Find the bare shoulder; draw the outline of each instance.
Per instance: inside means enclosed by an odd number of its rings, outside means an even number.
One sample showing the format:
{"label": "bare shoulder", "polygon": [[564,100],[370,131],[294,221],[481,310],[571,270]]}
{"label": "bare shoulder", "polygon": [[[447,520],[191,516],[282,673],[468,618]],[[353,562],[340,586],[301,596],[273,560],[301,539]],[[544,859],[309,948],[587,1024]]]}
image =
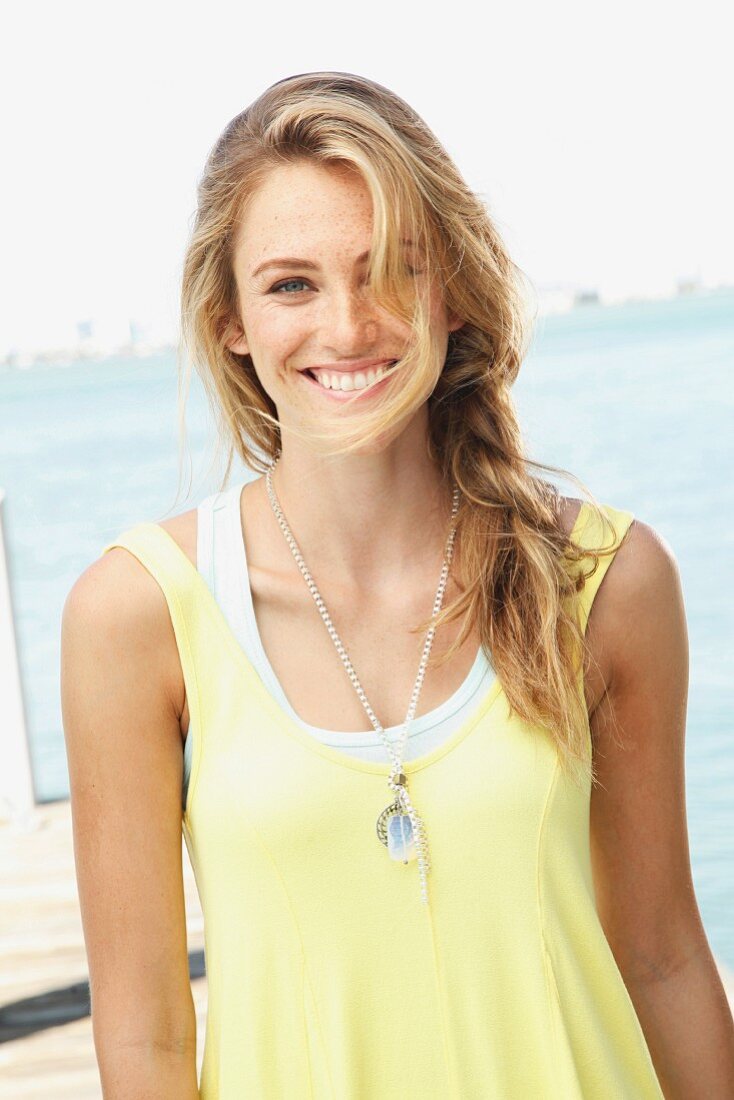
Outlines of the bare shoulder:
{"label": "bare shoulder", "polygon": [[617,683],[639,673],[642,666],[640,657],[642,650],[662,658],[670,647],[680,643],[681,628],[685,621],[680,571],[674,552],[665,538],[649,524],[635,517],[606,573],[591,610],[597,624],[603,624],[607,648],[613,657],[613,677]]}
{"label": "bare shoulder", "polygon": [[175,665],[176,645],[166,600],[156,580],[132,554],[122,547],[115,547],[90,564],[77,579],[67,595],[62,612],[62,666],[73,671],[70,682],[77,685],[108,682],[113,675],[118,683],[127,680],[129,690],[139,695],[141,678],[145,682],[150,699],[156,698],[171,715],[180,711],[180,687]]}
{"label": "bare shoulder", "polygon": [[620,617],[630,621],[629,616],[636,618],[640,615],[654,610],[671,597],[672,590],[679,584],[679,569],[673,550],[665,538],[650,525],[638,518],[634,518],[605,575],[597,599],[603,599],[606,606],[614,609]]}
{"label": "bare shoulder", "polygon": [[76,580],[66,597],[63,610],[63,618],[70,628],[93,632],[98,639],[123,641],[127,637],[148,636],[162,624],[166,611],[165,597],[157,582],[135,555],[123,547],[113,547],[90,564]]}
{"label": "bare shoulder", "polygon": [[[173,628],[165,596],[158,582],[136,556],[124,547],[116,546],[102,554],[81,573],[66,596],[62,616],[65,637],[94,637],[99,652],[100,647],[128,658],[126,667],[134,669],[132,658],[145,654],[149,660],[148,671],[158,670],[161,690],[180,714],[182,703],[182,678]],[[191,560],[196,565],[196,508],[161,523]]]}
{"label": "bare shoulder", "polygon": [[[142,618],[142,624],[148,625],[165,603],[160,587],[138,558],[125,548],[114,546],[91,563],[76,580],[66,598],[66,607],[92,614],[96,611],[102,616],[106,615],[110,621],[119,621],[118,611],[125,617]],[[158,523],[168,533],[196,567],[197,511],[195,508]]]}
{"label": "bare shoulder", "polygon": [[[666,539],[650,525],[635,517],[606,572],[603,583],[595,600],[594,607],[601,601],[604,592],[603,603],[616,605],[624,612],[628,611],[643,595],[647,601],[659,601],[669,594],[671,581],[678,579],[678,568],[674,553]],[[565,532],[570,534],[583,504],[581,500],[574,498],[563,498],[561,521]]]}
{"label": "bare shoulder", "polygon": [[605,688],[617,692],[625,688],[636,691],[641,678],[650,681],[654,674],[653,665],[660,662],[670,669],[682,670],[687,642],[684,603],[679,569],[673,550],[664,537],[649,524],[635,517],[606,571],[592,605],[587,631],[587,637],[593,664],[602,672],[598,684],[590,675],[590,684],[593,688],[589,714],[602,699]]}
{"label": "bare shoulder", "polygon": [[[675,622],[680,623],[682,616],[682,595],[677,563],[670,545],[652,526],[635,517],[607,569],[591,607],[587,631],[589,658],[585,672],[587,702],[590,716],[612,684],[617,685],[641,667],[638,643],[648,648],[663,645],[658,629],[664,614],[674,609]],[[565,533],[570,534],[583,504],[578,498],[563,498],[561,521]]]}

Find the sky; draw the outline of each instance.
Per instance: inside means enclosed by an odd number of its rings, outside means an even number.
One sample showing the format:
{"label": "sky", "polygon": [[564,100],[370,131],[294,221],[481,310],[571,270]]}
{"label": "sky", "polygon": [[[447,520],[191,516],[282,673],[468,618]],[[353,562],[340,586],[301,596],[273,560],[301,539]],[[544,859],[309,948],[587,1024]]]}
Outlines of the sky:
{"label": "sky", "polygon": [[255,3],[80,0],[17,1],[6,9],[0,90],[3,167],[0,173],[0,355],[75,344],[77,322],[88,320],[113,341],[132,319],[154,339],[175,336],[180,268],[195,207],[195,187],[209,150],[226,123],[273,82],[294,73],[331,68],[366,75],[393,89],[416,108],[454,159],[469,185],[483,197],[512,255],[536,288],[598,289],[604,298],[664,293],[686,278],[713,285],[734,284],[733,180],[729,154],[733,82],[722,1],[702,0],[690,5],[643,0],[478,3],[458,0],[450,4],[310,2]]}

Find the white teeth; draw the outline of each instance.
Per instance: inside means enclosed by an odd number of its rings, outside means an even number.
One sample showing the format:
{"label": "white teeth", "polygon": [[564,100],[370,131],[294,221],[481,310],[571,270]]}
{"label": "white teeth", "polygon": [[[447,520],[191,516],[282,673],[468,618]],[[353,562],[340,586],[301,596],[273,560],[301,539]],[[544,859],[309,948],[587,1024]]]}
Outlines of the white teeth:
{"label": "white teeth", "polygon": [[313,375],[320,384],[326,388],[343,391],[361,390],[382,378],[389,365],[369,369],[365,372],[331,372],[324,370],[313,370]]}

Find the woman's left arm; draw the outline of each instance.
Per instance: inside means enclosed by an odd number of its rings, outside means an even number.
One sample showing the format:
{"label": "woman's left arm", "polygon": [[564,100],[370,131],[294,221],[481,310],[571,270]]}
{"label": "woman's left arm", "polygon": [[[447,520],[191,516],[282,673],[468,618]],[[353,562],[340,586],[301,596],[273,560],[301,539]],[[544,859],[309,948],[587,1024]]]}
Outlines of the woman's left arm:
{"label": "woman's left arm", "polygon": [[597,633],[610,672],[606,692],[590,717],[600,787],[593,787],[591,803],[591,845],[594,882],[600,919],[640,1021],[666,1100],[731,1100],[734,1095],[734,1027],[731,1011],[700,917],[691,874],[686,816],[684,747],[688,688],[688,641],[683,597],[677,563],[667,542],[650,527],[636,519],[609,569],[593,604],[588,629]]}

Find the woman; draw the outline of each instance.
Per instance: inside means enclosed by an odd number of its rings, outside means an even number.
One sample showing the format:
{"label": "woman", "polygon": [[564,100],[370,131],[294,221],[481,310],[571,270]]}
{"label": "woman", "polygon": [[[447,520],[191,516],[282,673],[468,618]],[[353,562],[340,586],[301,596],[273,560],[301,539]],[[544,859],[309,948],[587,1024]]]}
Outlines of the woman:
{"label": "woman", "polygon": [[180,829],[192,859],[204,913],[209,1003],[200,1095],[207,1100],[290,1097],[580,1098],[725,1097],[734,1080],[731,1019],[694,898],[687,846],[682,773],[688,646],[679,576],[668,545],[628,511],[566,497],[528,470],[510,392],[528,342],[521,282],[485,209],[425,125],[401,99],[373,81],[341,73],[310,73],[276,83],[225,128],[206,165],[183,276],[182,311],[187,347],[210,392],[225,443],[259,475],[164,523],[139,523],[108,545],[69,593],[63,623],[63,690],[79,885],[90,971],[95,1042],[106,1096],[197,1096],[195,1024],[187,967]]}

